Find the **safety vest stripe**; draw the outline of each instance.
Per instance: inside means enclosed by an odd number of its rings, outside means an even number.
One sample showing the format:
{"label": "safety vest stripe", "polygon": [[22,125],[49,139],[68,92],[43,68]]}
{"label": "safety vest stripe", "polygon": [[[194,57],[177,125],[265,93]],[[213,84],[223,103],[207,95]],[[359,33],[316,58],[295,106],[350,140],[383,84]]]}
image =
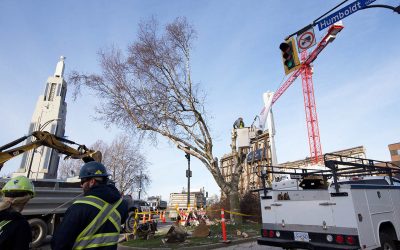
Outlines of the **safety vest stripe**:
{"label": "safety vest stripe", "polygon": [[[108,203],[100,199],[95,198],[88,196],[90,200],[95,202],[97,206],[102,202],[102,207],[96,217],[92,221],[79,235],[76,240],[74,245],[74,249],[78,249],[89,248],[100,246],[106,246],[103,244],[112,245],[117,244],[118,240],[119,233],[121,229],[121,221],[119,212],[115,209],[121,204],[122,200],[121,198],[115,203],[112,206]],[[107,220],[110,220],[115,227],[117,232],[102,234],[95,234],[99,229]]]}
{"label": "safety vest stripe", "polygon": [[110,207],[108,203],[106,203],[89,225],[84,229],[78,237],[77,239],[79,239],[84,236],[93,234],[98,230],[94,231],[94,229],[101,226],[102,219],[106,216],[104,216],[104,211],[108,208]]}
{"label": "safety vest stripe", "polygon": [[[112,208],[110,204],[99,198],[94,196],[87,196],[83,198],[78,200],[90,200],[92,204],[92,202],[93,202],[102,207],[102,208],[97,207],[101,210],[100,211],[96,217],[93,220],[78,237],[79,240],[79,236],[90,235],[95,233],[107,219],[109,212]],[[117,207],[120,203],[116,202],[118,203]],[[103,220],[100,219],[103,218]],[[103,215],[106,214],[105,216]]]}
{"label": "safety vest stripe", "polygon": [[[113,215],[116,210],[116,209],[122,201],[122,199],[121,199],[117,202],[116,203],[112,208],[106,210],[109,210],[101,222],[100,226],[99,227],[105,223],[108,219],[112,218],[112,213]],[[118,233],[120,231],[121,227],[120,225],[117,229]],[[100,228],[97,228],[93,233],[97,231]]]}
{"label": "safety vest stripe", "polygon": [[88,204],[94,206],[100,210],[102,209],[102,206],[99,206],[98,204],[88,201],[78,200],[73,203],[75,204],[79,203]]}
{"label": "safety vest stripe", "polygon": [[109,218],[112,223],[116,229],[117,230],[119,230],[120,226],[118,225],[121,225],[121,220],[119,219],[115,220],[115,218],[113,218],[113,214],[114,215],[113,213],[110,218]]}
{"label": "safety vest stripe", "polygon": [[98,202],[98,204],[108,203],[106,201],[98,197],[94,196],[85,196],[87,197],[83,197],[87,199],[92,199],[94,201]]}
{"label": "safety vest stripe", "polygon": [[[96,206],[97,208],[101,210],[101,209],[104,205],[104,204],[108,202],[106,202],[100,198],[93,196],[87,196],[81,199],[77,200],[77,203],[84,203],[88,204],[93,205],[93,203],[83,202],[81,201],[85,200],[93,202],[97,204],[99,206]],[[121,217],[120,213],[116,210],[115,211],[116,213],[119,218],[120,221],[121,219]]]}
{"label": "safety vest stripe", "polygon": [[[79,236],[82,236],[95,233],[100,227],[101,225],[105,223],[105,222],[108,218],[107,217],[109,216],[109,212],[112,208],[107,202],[102,209],[100,211],[97,216],[93,220],[78,237],[79,239]],[[114,207],[116,207],[122,202],[116,202],[119,204],[115,204],[116,206]],[[119,214],[116,209],[114,210]],[[120,227],[116,229],[118,230],[119,229],[120,231]],[[103,220],[102,220],[99,218],[103,218]],[[118,220],[121,221],[121,219]],[[105,216],[103,215],[106,214]]]}
{"label": "safety vest stripe", "polygon": [[[86,196],[85,198],[84,196],[84,200],[86,198],[92,199],[93,202],[93,199],[96,200],[98,205],[102,207],[106,202],[107,204],[107,202],[100,198],[95,196]],[[121,221],[121,216],[119,212],[117,211],[119,210],[115,210],[115,211],[117,215],[120,219]],[[121,201],[122,203],[122,200]]]}
{"label": "safety vest stripe", "polygon": [[93,239],[96,238],[102,237],[115,236],[119,236],[119,233],[113,232],[111,233],[104,233],[96,234],[92,236],[87,236],[82,238],[82,240],[89,240],[93,238]]}
{"label": "safety vest stripe", "polygon": [[101,207],[102,207],[108,202],[106,202],[103,200],[97,197],[93,196],[88,196],[81,198],[75,201],[74,203],[85,203],[90,202],[90,204],[96,204],[100,207],[97,208],[101,209]]}
{"label": "safety vest stripe", "polygon": [[108,233],[104,234],[98,234],[84,237],[75,245],[73,249],[83,249],[95,247],[110,245],[116,245],[118,242],[119,237],[119,233]]}
{"label": "safety vest stripe", "polygon": [[[121,216],[119,212],[117,212],[119,211],[115,209],[114,211],[116,215],[119,219],[120,220],[121,220]],[[122,200],[121,201],[122,203]]]}
{"label": "safety vest stripe", "polygon": [[10,222],[12,221],[10,220],[4,220],[0,222],[0,230],[6,225]]}

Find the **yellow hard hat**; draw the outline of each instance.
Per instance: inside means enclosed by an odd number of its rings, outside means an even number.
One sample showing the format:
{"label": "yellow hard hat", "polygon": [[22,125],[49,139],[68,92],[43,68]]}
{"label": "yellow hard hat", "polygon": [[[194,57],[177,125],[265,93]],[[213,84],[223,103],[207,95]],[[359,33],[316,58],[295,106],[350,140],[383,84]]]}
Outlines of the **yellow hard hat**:
{"label": "yellow hard hat", "polygon": [[34,186],[31,180],[24,176],[16,176],[18,177],[11,178],[5,185],[2,189],[2,193],[6,196],[15,197],[23,195],[26,193],[30,194],[33,198],[35,194],[34,187]]}

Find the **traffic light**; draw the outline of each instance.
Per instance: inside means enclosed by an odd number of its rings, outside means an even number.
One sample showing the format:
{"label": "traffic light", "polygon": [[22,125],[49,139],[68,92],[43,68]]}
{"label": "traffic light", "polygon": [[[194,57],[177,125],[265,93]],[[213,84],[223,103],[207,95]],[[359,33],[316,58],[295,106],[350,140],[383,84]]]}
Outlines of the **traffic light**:
{"label": "traffic light", "polygon": [[289,39],[285,40],[285,42],[281,43],[279,47],[282,52],[282,56],[284,67],[285,73],[286,75],[297,69],[300,65],[300,61],[299,60],[297,51],[294,38],[292,37]]}

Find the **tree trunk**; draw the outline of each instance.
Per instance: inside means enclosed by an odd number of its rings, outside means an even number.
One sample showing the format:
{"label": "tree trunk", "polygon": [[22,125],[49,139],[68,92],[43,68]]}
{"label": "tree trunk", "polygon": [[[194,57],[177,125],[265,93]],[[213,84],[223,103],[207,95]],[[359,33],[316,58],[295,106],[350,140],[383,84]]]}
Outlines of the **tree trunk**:
{"label": "tree trunk", "polygon": [[239,225],[242,224],[242,217],[236,214],[236,213],[240,213],[240,207],[239,196],[238,185],[232,185],[231,188],[232,188],[230,194],[229,192],[230,211],[234,212],[230,214],[230,216],[232,223],[239,224]]}

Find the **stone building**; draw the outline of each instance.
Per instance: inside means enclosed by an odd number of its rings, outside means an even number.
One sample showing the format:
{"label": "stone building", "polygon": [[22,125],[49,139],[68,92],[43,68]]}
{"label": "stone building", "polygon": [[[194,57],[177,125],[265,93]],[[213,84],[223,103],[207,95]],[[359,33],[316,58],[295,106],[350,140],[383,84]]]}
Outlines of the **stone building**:
{"label": "stone building", "polygon": [[389,144],[388,146],[390,153],[391,157],[391,161],[395,164],[399,166],[400,166],[400,143],[392,143],[394,144]]}
{"label": "stone building", "polygon": [[[239,149],[244,157],[245,157],[243,171],[240,177],[239,184],[239,193],[243,196],[249,190],[255,189],[261,187],[261,178],[256,174],[260,174],[260,170],[259,166],[271,165],[272,160],[270,147],[266,145],[270,145],[270,139],[267,131],[254,137],[250,139],[250,147],[244,147]],[[220,166],[222,174],[225,178],[225,180],[229,181],[231,177],[235,160],[232,153],[224,155],[220,160]]]}
{"label": "stone building", "polygon": [[[262,188],[262,179],[260,178],[261,166],[272,166],[272,153],[270,147],[270,137],[267,130],[262,133],[250,139],[250,147],[239,148],[245,156],[243,171],[241,174],[239,184],[239,192],[241,197],[251,190]],[[224,155],[220,160],[220,165],[221,171],[226,180],[229,181],[232,174],[235,161],[232,153]],[[362,145],[357,147],[351,148],[333,152],[330,153],[346,156],[361,158],[366,158],[365,148]],[[279,167],[302,168],[307,168],[312,166],[311,159],[307,157],[306,159],[282,163],[278,164]],[[267,178],[271,181],[272,175]],[[399,145],[399,152],[400,150],[400,143]]]}

